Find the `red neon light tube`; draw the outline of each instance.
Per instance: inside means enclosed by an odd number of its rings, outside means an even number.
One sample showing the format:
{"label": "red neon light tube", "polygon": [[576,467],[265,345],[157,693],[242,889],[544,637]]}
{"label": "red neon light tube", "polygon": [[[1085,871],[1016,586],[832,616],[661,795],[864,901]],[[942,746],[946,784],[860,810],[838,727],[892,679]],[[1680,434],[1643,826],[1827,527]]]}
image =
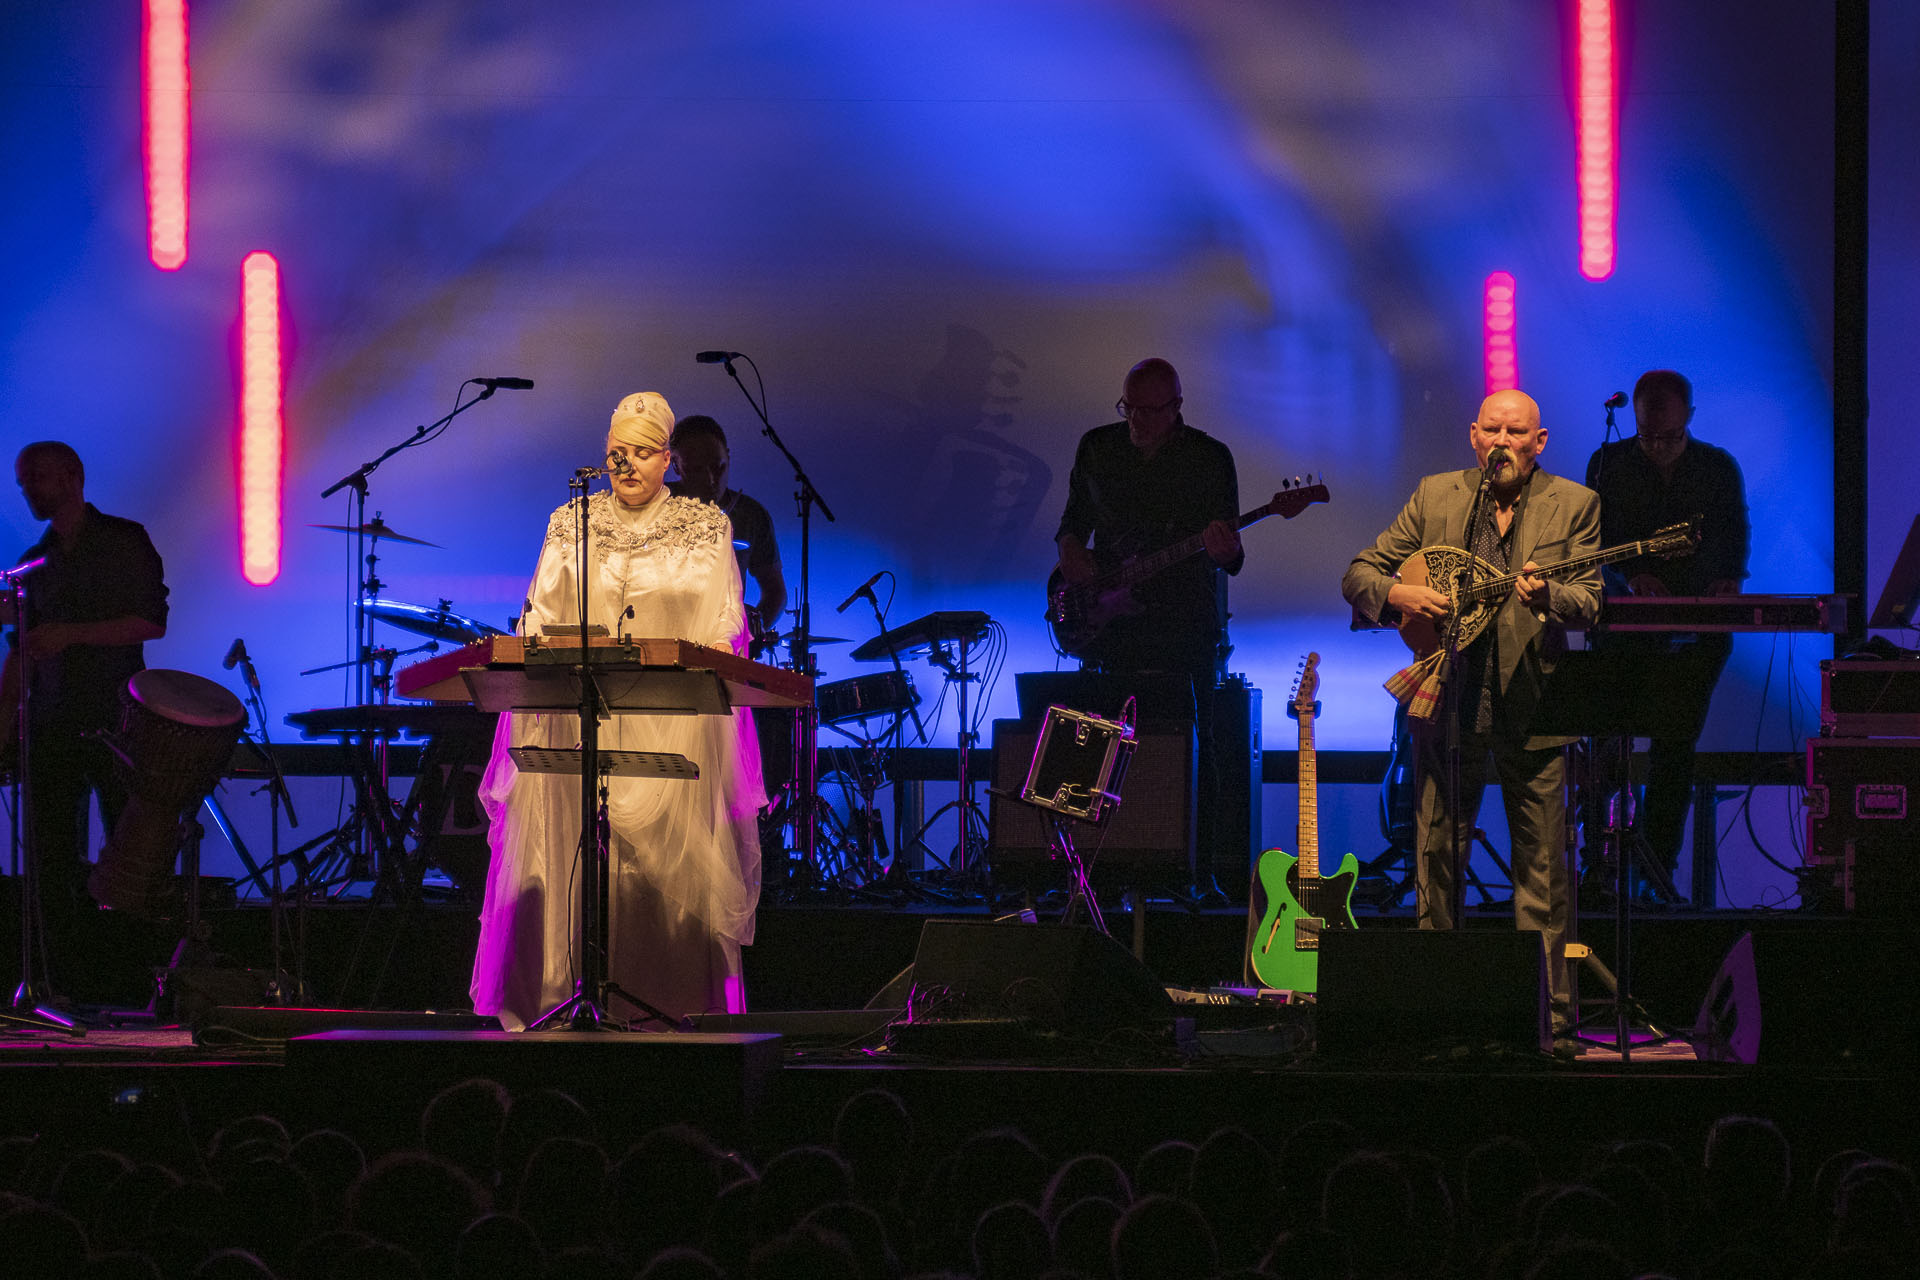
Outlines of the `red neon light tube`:
{"label": "red neon light tube", "polygon": [[1485,394],[1518,387],[1516,330],[1517,326],[1516,283],[1511,273],[1497,271],[1488,275],[1483,286],[1483,347]]}
{"label": "red neon light tube", "polygon": [[189,85],[186,0],[145,0],[142,45],[145,168],[151,262],[162,270],[176,270],[186,262],[188,217]]}
{"label": "red neon light tube", "polygon": [[1611,0],[1577,0],[1575,71],[1576,145],[1580,271],[1585,278],[1596,281],[1608,278],[1615,269],[1618,190],[1618,88],[1614,12]]}
{"label": "red neon light tube", "polygon": [[269,253],[253,252],[242,263],[240,347],[241,375],[239,494],[242,572],[247,582],[260,587],[276,581],[281,565],[282,519],[281,500],[284,442],[280,276],[278,261]]}

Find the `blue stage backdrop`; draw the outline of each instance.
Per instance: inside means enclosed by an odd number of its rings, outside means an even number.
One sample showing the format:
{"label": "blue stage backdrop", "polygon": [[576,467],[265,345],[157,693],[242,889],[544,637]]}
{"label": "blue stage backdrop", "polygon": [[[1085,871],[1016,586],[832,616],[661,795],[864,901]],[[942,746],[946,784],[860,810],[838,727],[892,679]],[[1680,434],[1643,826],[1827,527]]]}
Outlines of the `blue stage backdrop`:
{"label": "blue stage backdrop", "polygon": [[[344,676],[296,674],[348,656],[351,540],[311,527],[352,517],[320,490],[448,409],[462,378],[530,376],[374,474],[367,514],[440,547],[384,547],[384,595],[504,623],[518,607],[546,519],[575,467],[595,461],[613,403],[645,387],[730,429],[734,482],[775,511],[790,577],[801,561],[789,474],[721,369],[693,363],[698,348],[747,351],[765,374],[773,419],[839,517],[812,528],[815,629],[863,639],[873,619],[831,606],[876,569],[894,571],[891,622],[936,609],[984,609],[1007,628],[1010,672],[1055,666],[1038,610],[1076,437],[1108,419],[1126,367],[1156,353],[1182,370],[1188,419],[1234,448],[1244,509],[1297,475],[1325,476],[1332,503],[1249,530],[1247,569],[1233,584],[1233,667],[1265,689],[1269,745],[1292,744],[1282,705],[1300,655],[1322,653],[1324,748],[1384,747],[1392,706],[1379,684],[1402,660],[1391,636],[1351,633],[1338,577],[1424,473],[1461,465],[1482,384],[1481,284],[1491,271],[1517,278],[1519,380],[1544,406],[1548,468],[1578,477],[1602,435],[1601,401],[1651,366],[1676,366],[1695,379],[1698,435],[1738,455],[1753,499],[1753,591],[1831,590],[1832,14],[1803,3],[1622,5],[1618,270],[1598,283],[1578,273],[1568,4],[1378,0],[1347,4],[1029,0],[968,4],[407,0],[194,4],[190,261],[170,274],[147,263],[140,155],[139,5],[85,0],[12,11],[0,53],[5,415],[9,438],[65,437],[81,448],[96,503],[146,522],[167,561],[174,617],[149,662],[211,674],[236,634],[259,660],[273,714],[342,702]],[[247,586],[237,554],[235,342],[240,258],[262,248],[281,261],[288,332],[284,566],[271,586]],[[1746,637],[1721,688],[1704,746],[1787,748],[1808,730],[1823,639]],[[0,529],[22,547],[38,532],[16,501]],[[988,717],[1012,711],[1011,679],[990,691]],[[830,646],[824,679],[862,670]]]}

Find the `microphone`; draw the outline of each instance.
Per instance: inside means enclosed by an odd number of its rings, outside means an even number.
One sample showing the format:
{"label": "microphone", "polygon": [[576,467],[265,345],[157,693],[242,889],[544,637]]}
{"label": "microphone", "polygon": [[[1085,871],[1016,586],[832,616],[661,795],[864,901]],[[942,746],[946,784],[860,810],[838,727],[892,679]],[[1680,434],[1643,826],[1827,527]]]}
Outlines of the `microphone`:
{"label": "microphone", "polygon": [[1628,394],[1623,391],[1616,391],[1604,401],[1603,408],[1611,410],[1623,407],[1628,403]]}
{"label": "microphone", "polygon": [[872,588],[888,571],[883,569],[870,577],[864,584],[842,601],[836,609],[836,613],[843,613],[858,599],[864,595],[872,599]]}
{"label": "microphone", "polygon": [[1486,479],[1490,481],[1503,464],[1510,464],[1512,460],[1509,450],[1504,445],[1496,445],[1490,451],[1485,465],[1484,474]]}
{"label": "microphone", "polygon": [[248,660],[243,638],[236,638],[227,652],[223,660],[223,668],[230,671],[234,668],[236,664]]}
{"label": "microphone", "polygon": [[741,357],[744,353],[736,351],[708,350],[695,353],[696,362],[704,364],[726,363],[733,359]]}
{"label": "microphone", "polygon": [[519,377],[500,377],[496,378],[477,378],[470,380],[482,386],[489,392],[499,389],[533,389],[535,384],[531,379]]}

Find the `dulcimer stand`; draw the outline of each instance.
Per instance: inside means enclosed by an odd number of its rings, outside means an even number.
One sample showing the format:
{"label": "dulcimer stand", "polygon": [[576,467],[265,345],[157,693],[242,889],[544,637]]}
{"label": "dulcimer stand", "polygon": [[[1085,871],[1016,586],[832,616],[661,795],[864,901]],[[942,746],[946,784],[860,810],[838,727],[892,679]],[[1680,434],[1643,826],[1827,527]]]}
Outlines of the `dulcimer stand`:
{"label": "dulcimer stand", "polygon": [[598,745],[600,716],[626,711],[665,714],[728,714],[732,708],[724,680],[716,672],[642,666],[618,646],[594,646],[596,626],[589,626],[586,646],[577,634],[555,636],[559,644],[528,639],[522,668],[469,674],[476,705],[489,712],[570,711],[580,715],[580,747],[571,749],[515,747],[509,750],[517,766],[527,771],[578,776],[584,796],[577,912],[580,953],[574,993],[529,1023],[529,1030],[599,1030],[624,1024],[609,1014],[615,997],[638,1012],[638,1020],[684,1030],[683,1022],[614,983],[609,976],[611,848],[606,804],[612,776],[698,779],[698,765],[675,753],[603,750]]}

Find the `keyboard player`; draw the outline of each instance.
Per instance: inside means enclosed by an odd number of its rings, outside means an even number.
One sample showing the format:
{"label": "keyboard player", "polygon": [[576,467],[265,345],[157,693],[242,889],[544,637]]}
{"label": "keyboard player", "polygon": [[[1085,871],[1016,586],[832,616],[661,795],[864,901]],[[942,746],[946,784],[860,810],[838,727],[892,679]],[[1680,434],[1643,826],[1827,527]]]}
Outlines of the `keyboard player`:
{"label": "keyboard player", "polygon": [[[1700,516],[1700,542],[1694,554],[1678,558],[1629,560],[1605,569],[1607,594],[1643,596],[1705,596],[1737,594],[1747,574],[1750,528],[1742,473],[1731,453],[1690,436],[1695,409],[1690,381],[1678,372],[1659,368],[1641,375],[1631,397],[1637,432],[1631,439],[1603,444],[1589,460],[1585,482],[1601,496],[1603,546],[1644,538],[1666,525]],[[1675,871],[1692,790],[1695,741],[1690,738],[1651,739],[1647,787],[1638,831],[1670,879]],[[1693,654],[1694,661],[1655,666],[1663,697],[1704,709],[1731,651],[1731,635],[1644,633],[1596,635],[1594,647],[1649,653]]]}

